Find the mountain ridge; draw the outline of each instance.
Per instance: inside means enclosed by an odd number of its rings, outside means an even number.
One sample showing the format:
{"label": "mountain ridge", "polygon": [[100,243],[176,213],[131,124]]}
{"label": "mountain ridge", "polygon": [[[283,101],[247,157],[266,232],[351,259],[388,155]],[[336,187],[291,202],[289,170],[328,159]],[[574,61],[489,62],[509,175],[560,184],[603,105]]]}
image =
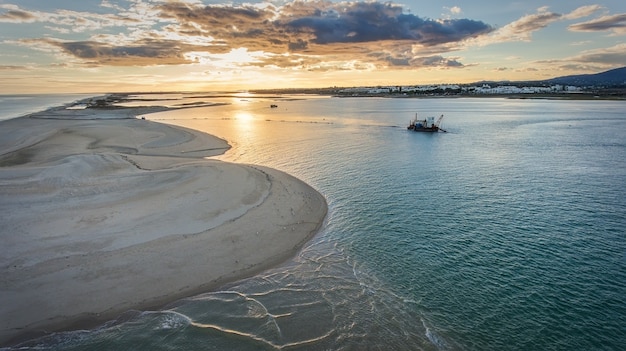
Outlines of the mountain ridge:
{"label": "mountain ridge", "polygon": [[622,86],[626,85],[626,67],[621,67],[594,74],[588,74],[572,75],[557,77],[541,81],[551,84],[558,84],[580,86]]}

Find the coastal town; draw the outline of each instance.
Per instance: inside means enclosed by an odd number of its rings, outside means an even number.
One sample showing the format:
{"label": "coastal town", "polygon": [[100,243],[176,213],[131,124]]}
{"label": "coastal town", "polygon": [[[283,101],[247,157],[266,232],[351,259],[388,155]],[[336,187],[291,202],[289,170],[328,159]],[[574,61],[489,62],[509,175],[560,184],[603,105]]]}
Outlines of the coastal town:
{"label": "coastal town", "polygon": [[339,85],[325,88],[303,88],[264,90],[254,91],[260,93],[302,93],[330,95],[344,97],[476,97],[489,97],[500,96],[512,98],[543,98],[566,99],[601,99],[622,100],[626,99],[626,66],[595,74],[558,77],[540,81],[485,81],[463,84],[431,84],[363,86],[349,87]]}
{"label": "coastal town", "polygon": [[256,93],[269,93],[312,94],[331,95],[341,97],[383,97],[406,98],[435,97],[488,97],[533,98],[576,99],[599,99],[622,100],[626,99],[626,86],[601,86],[595,85],[583,86],[559,84],[538,84],[514,82],[507,83],[501,82],[484,82],[471,84],[444,84],[399,86],[401,85],[375,86],[343,87],[285,89],[255,90]]}
{"label": "coastal town", "polygon": [[480,85],[462,85],[452,84],[430,85],[404,86],[366,87],[358,87],[341,89],[336,92],[340,95],[384,95],[388,94],[403,95],[487,95],[516,94],[542,94],[565,93],[583,93],[583,88],[575,86],[566,86],[558,84],[547,86],[526,86],[491,84],[484,83]]}

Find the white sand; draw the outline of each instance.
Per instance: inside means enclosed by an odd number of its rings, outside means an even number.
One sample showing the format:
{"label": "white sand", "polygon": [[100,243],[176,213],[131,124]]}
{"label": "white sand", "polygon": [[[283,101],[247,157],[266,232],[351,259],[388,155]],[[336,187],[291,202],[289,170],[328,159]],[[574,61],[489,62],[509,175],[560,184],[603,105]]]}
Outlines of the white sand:
{"label": "white sand", "polygon": [[264,167],[233,164],[201,158],[222,153],[230,147],[225,141],[196,131],[127,117],[136,110],[71,110],[58,109],[0,123],[0,345],[27,336],[71,327],[80,328],[93,321],[112,319],[127,310],[153,307],[253,274],[287,259],[318,230],[326,214],[326,202],[320,194],[304,183],[284,173]]}

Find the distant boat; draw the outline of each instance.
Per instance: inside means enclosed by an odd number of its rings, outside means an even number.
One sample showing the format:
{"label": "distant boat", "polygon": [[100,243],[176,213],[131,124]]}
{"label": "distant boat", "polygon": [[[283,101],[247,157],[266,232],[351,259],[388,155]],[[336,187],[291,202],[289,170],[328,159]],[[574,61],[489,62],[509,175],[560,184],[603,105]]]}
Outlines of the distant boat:
{"label": "distant boat", "polygon": [[279,105],[272,104],[271,103],[270,108],[277,108],[278,106]]}
{"label": "distant boat", "polygon": [[417,132],[446,132],[445,130],[440,128],[440,124],[443,118],[443,113],[435,122],[434,117],[428,117],[422,120],[419,120],[416,113],[415,118],[411,121],[407,128],[409,130]]}

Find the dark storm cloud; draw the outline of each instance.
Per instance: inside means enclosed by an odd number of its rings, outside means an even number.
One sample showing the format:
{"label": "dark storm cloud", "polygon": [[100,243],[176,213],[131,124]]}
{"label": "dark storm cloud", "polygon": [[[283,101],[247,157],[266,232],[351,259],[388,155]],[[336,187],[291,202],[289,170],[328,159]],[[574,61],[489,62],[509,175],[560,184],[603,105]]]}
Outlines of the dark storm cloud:
{"label": "dark storm cloud", "polygon": [[318,44],[357,42],[361,43],[388,40],[409,40],[416,43],[429,46],[448,43],[462,40],[491,32],[493,28],[485,23],[468,19],[444,20],[439,21],[421,18],[412,14],[404,14],[402,6],[386,3],[370,2],[366,3],[345,3],[325,11],[317,11],[313,14],[292,20],[286,23],[286,29],[298,31],[309,30],[315,35],[313,41]]}

